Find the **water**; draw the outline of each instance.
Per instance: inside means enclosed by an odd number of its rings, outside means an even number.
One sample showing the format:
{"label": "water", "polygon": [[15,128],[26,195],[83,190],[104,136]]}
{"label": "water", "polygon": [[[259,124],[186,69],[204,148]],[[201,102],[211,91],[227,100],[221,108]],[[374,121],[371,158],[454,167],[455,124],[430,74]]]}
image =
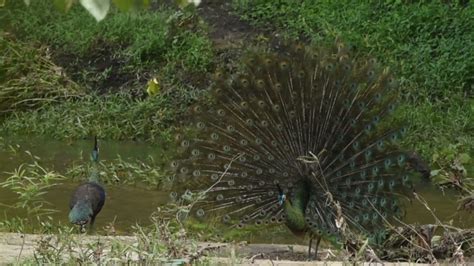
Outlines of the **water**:
{"label": "water", "polygon": [[[92,140],[78,141],[68,143],[57,141],[48,141],[40,139],[20,139],[10,140],[6,139],[7,145],[0,150],[0,183],[9,175],[3,173],[12,171],[23,163],[32,162],[31,157],[24,151],[29,151],[34,155],[41,157],[41,165],[64,174],[66,168],[81,160],[87,164],[92,144]],[[96,228],[102,228],[112,222],[119,233],[127,234],[131,232],[131,226],[137,223],[144,225],[150,224],[150,215],[159,206],[165,204],[168,199],[168,192],[146,189],[130,186],[110,185],[106,187],[107,195],[106,204],[96,220]],[[474,217],[466,212],[457,212],[457,199],[454,192],[448,191],[443,194],[440,190],[432,186],[428,186],[418,190],[420,195],[427,201],[435,214],[441,221],[447,223],[451,221],[453,225],[465,228],[474,228]],[[150,155],[158,161],[162,156],[160,147],[146,143],[100,141],[101,160],[111,160],[120,156],[126,160],[146,159]],[[66,180],[60,185],[51,189],[44,198],[51,203],[51,207],[60,211],[51,215],[54,221],[59,221],[64,224],[68,223],[67,219],[69,198],[79,182],[74,182]],[[409,223],[416,222],[422,224],[435,223],[434,216],[421,204],[415,200],[408,207],[405,221]],[[12,205],[17,197],[10,191],[0,188],[0,203]],[[21,211],[9,209],[0,204],[0,218],[5,212],[10,217],[14,215],[25,216]],[[8,145],[14,146],[17,152],[12,152]]]}

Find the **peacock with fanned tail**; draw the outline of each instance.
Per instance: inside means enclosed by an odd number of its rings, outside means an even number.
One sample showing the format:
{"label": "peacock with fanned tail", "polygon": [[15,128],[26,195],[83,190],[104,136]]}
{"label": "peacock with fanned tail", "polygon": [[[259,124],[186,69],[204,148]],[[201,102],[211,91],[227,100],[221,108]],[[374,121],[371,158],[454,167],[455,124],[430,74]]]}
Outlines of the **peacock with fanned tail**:
{"label": "peacock with fanned tail", "polygon": [[313,238],[317,239],[316,252],[321,238],[337,240],[341,238],[346,227],[375,239],[383,236],[385,223],[401,218],[403,214],[403,197],[412,195],[414,176],[409,169],[407,155],[397,144],[407,130],[388,119],[396,109],[398,97],[397,82],[386,68],[381,68],[375,59],[357,60],[351,57],[350,50],[340,43],[334,47],[317,49],[295,44],[275,52],[253,53],[245,59],[242,71],[233,75],[217,72],[211,91],[212,96],[211,104],[194,106],[190,109],[192,120],[188,140],[182,132],[176,136],[180,154],[171,164],[174,189],[170,196],[177,200],[189,199],[196,195],[202,195],[192,208],[192,213],[199,218],[219,217],[223,222],[240,228],[247,224],[285,223],[294,234],[310,234],[309,255]]}
{"label": "peacock with fanned tail", "polygon": [[98,167],[99,161],[99,150],[97,141],[97,137],[94,137],[94,146],[91,155],[91,159],[92,163],[88,182],[84,183],[77,187],[72,196],[69,205],[70,210],[69,215],[69,219],[72,224],[80,225],[81,232],[85,232],[85,226],[89,223],[89,229],[92,229],[97,215],[101,210],[105,202],[106,194],[104,189],[99,180],[99,175],[100,175]]}

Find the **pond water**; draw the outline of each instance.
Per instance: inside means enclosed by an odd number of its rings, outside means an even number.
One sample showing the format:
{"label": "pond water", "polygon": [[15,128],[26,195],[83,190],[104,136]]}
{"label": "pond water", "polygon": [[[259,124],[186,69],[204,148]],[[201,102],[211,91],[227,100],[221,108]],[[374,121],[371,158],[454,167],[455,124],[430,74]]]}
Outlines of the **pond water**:
{"label": "pond water", "polygon": [[[7,139],[0,152],[0,183],[9,175],[4,172],[10,172],[23,163],[32,162],[31,157],[24,151],[28,151],[41,158],[41,165],[64,174],[65,169],[83,158],[84,163],[88,162],[89,154],[92,140],[77,141],[69,143],[61,141],[47,141],[39,139],[17,139],[13,141]],[[106,187],[107,195],[106,204],[96,220],[96,228],[102,228],[113,221],[118,233],[125,234],[131,232],[131,226],[137,223],[144,225],[150,224],[150,215],[157,207],[166,203],[168,199],[168,192],[155,190],[149,190],[132,186],[111,185]],[[452,221],[453,225],[465,228],[474,228],[474,217],[466,212],[457,213],[457,199],[453,191],[447,191],[443,192],[430,184],[425,187],[417,189],[419,193],[428,203],[438,218],[444,222]],[[119,156],[123,159],[133,161],[137,159],[144,159],[151,156],[159,161],[162,152],[159,146],[136,142],[120,142],[100,141],[101,160],[112,160]],[[54,220],[63,223],[68,223],[68,207],[69,199],[76,186],[81,182],[66,181],[48,191],[45,199],[51,203],[51,207],[60,211],[51,215]],[[407,211],[406,222],[435,223],[434,216],[421,204],[415,200],[408,207]],[[15,202],[16,198],[15,193],[0,187],[0,203],[8,205]],[[0,220],[6,215],[10,217],[15,215],[24,216],[25,214],[20,211],[8,208],[0,204]],[[13,152],[10,147],[10,145],[17,151]]]}

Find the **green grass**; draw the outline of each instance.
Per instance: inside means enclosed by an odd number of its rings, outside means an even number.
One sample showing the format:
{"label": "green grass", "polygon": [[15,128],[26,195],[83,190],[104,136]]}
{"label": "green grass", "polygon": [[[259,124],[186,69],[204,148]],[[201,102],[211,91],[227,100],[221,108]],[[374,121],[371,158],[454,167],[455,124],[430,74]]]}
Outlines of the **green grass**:
{"label": "green grass", "polygon": [[68,13],[64,14],[55,9],[52,1],[47,0],[33,1],[28,8],[19,0],[8,4],[5,10],[5,18],[6,29],[11,32],[22,41],[44,45],[51,47],[53,59],[63,66],[78,83],[86,85],[95,90],[105,86],[131,84],[135,81],[142,84],[149,78],[156,75],[162,76],[169,80],[175,80],[174,76],[175,72],[183,71],[190,75],[201,75],[211,66],[213,55],[211,43],[204,34],[205,26],[192,11],[177,11],[165,8],[157,10],[144,10],[137,12],[119,12],[114,10],[102,21],[98,23],[79,5],[75,5]]}
{"label": "green grass", "polygon": [[[13,69],[0,77],[0,95],[8,95],[4,109],[0,101],[0,112],[5,112],[18,98],[27,103],[38,98],[34,85],[42,84],[51,79],[57,83],[48,82],[44,88],[68,91],[73,86],[57,80],[66,80],[89,95],[68,99],[44,99],[45,105],[30,105],[3,119],[1,132],[8,134],[26,134],[45,135],[57,139],[75,139],[97,134],[105,138],[118,140],[129,139],[143,139],[153,141],[169,140],[170,128],[178,115],[195,99],[197,92],[195,83],[207,84],[206,75],[213,62],[213,53],[210,40],[205,35],[206,27],[193,10],[179,11],[169,9],[143,10],[136,12],[123,12],[113,11],[99,24],[79,5],[75,5],[67,14],[59,12],[49,0],[33,1],[28,8],[20,1],[11,2],[2,10],[5,28],[11,37],[8,44],[13,47],[21,45],[29,48],[28,52],[35,57],[9,56],[15,60],[2,60],[2,69]],[[146,82],[153,77],[158,78],[161,90],[156,97],[146,97]],[[12,89],[10,85],[13,76],[7,73],[21,73],[20,65],[30,74],[25,78],[17,77],[22,82]],[[42,67],[38,62],[49,62],[48,68]],[[106,96],[96,96],[105,92]],[[38,47],[37,51],[29,47]]]}
{"label": "green grass", "polygon": [[[89,96],[77,101],[65,101],[61,104],[51,105],[40,109],[27,112],[19,112],[4,120],[1,131],[5,134],[17,134],[49,136],[55,139],[79,139],[88,137],[94,134],[114,140],[134,140],[138,139],[142,140],[157,141],[161,140],[165,141],[170,139],[170,130],[176,116],[180,111],[179,107],[171,100],[171,96],[164,94],[138,101],[127,94],[115,94],[107,96]],[[186,101],[183,96],[181,104]]]}
{"label": "green grass", "polygon": [[[165,174],[162,170],[167,161],[164,159],[168,156],[163,151],[163,153],[157,162],[151,155],[145,160],[125,160],[119,157],[110,162],[101,162],[100,171],[100,178],[101,182],[107,185],[132,185],[154,189],[161,187],[165,181]],[[74,180],[82,180],[90,174],[90,166],[82,163],[70,167],[65,175]]]}
{"label": "green grass", "polygon": [[275,30],[288,36],[309,38],[315,43],[332,43],[336,37],[354,45],[360,54],[374,56],[394,70],[401,83],[403,102],[399,118],[407,121],[412,129],[405,141],[406,147],[420,151],[426,157],[430,158],[445,147],[452,145],[458,147],[458,153],[466,152],[472,154],[474,150],[474,113],[473,88],[474,76],[474,9],[472,5],[464,9],[458,6],[445,4],[437,1],[409,3],[402,1],[376,1],[368,2],[340,1],[313,1],[309,0],[297,1],[283,0],[276,3],[259,0],[253,1],[235,0],[234,5],[242,18],[259,27]]}
{"label": "green grass", "polygon": [[45,49],[36,49],[27,44],[18,42],[0,33],[0,109],[1,113],[5,113],[16,112],[33,108],[38,108],[46,104],[80,96],[84,94],[82,88],[62,74],[60,68],[56,65],[47,57]]}

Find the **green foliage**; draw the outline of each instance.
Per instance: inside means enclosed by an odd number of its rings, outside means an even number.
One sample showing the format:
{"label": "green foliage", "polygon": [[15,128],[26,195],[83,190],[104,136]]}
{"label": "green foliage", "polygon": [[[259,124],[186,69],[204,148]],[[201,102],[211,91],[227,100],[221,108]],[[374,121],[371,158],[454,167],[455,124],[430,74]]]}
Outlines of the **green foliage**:
{"label": "green foliage", "polygon": [[424,93],[429,89],[428,96],[440,98],[454,93],[471,91],[472,73],[474,66],[474,48],[471,43],[474,38],[474,8],[467,8],[455,7],[437,2],[422,2],[414,4],[403,4],[395,5],[385,1],[374,3],[353,2],[344,4],[340,2],[324,1],[316,5],[308,1],[297,2],[291,1],[279,1],[279,5],[265,1],[253,1],[239,5],[244,18],[259,25],[270,22],[280,28],[286,29],[290,35],[297,36],[302,34],[318,41],[331,42],[336,37],[340,37],[366,52],[389,64],[400,68],[402,81],[409,84],[413,97],[420,96],[425,97]]}
{"label": "green foliage", "polygon": [[[474,128],[474,99],[464,99],[459,95],[454,94],[451,98],[447,99],[443,102],[426,99],[420,99],[415,102],[406,103],[400,106],[400,115],[399,119],[403,119],[407,121],[411,124],[411,129],[404,142],[405,146],[414,147],[427,159],[431,158],[432,163],[440,163],[445,166],[447,162],[446,159],[454,157],[454,152],[459,153],[474,153],[474,135],[471,133]],[[436,155],[444,154],[447,149],[453,152],[449,157],[439,156]],[[450,149],[449,147],[458,147],[454,150]],[[442,163],[438,160],[444,157]]]}
{"label": "green foliage", "polygon": [[218,242],[246,241],[250,243],[255,243],[270,242],[268,243],[283,242],[287,243],[292,242],[298,243],[303,241],[302,239],[292,234],[285,225],[267,225],[263,226],[251,225],[247,225],[244,230],[236,228],[231,228],[227,225],[223,225],[217,221],[198,221],[194,219],[186,222],[186,227],[191,235],[203,241]]}
{"label": "green foliage", "polygon": [[[110,0],[84,0],[79,3],[98,21],[100,21],[105,18],[110,8]],[[128,11],[135,10],[141,8],[148,7],[150,4],[150,0],[112,0],[116,7],[123,11]],[[69,11],[72,6],[78,2],[75,0],[54,0],[53,2],[57,10],[65,13]],[[185,7],[191,3],[193,3],[196,1],[188,0],[175,0],[179,7]],[[24,2],[28,7],[32,0],[24,0]],[[0,7],[4,6],[6,0],[2,0],[4,1],[0,1]]]}
{"label": "green foliage", "polygon": [[45,44],[53,48],[53,59],[61,64],[71,73],[74,80],[81,84],[85,84],[97,90],[97,84],[94,80],[103,79],[116,85],[129,84],[142,80],[142,76],[153,74],[166,75],[166,79],[173,81],[176,70],[202,73],[208,69],[211,63],[213,55],[210,42],[203,34],[203,26],[192,11],[176,11],[163,9],[157,10],[144,10],[133,12],[119,12],[115,10],[98,24],[85,10],[76,5],[66,14],[59,13],[52,5],[50,0],[33,1],[30,7],[26,9],[22,3],[17,3],[7,6],[5,19],[8,30],[13,32],[19,39],[30,42]]}
{"label": "green foliage", "polygon": [[262,0],[251,1],[235,0],[234,5],[240,13],[243,19],[261,27],[271,27],[293,37],[303,36],[308,37],[318,43],[333,42],[336,37],[353,44],[358,52],[376,57],[394,69],[400,79],[403,95],[408,103],[402,106],[401,118],[410,122],[412,130],[406,140],[406,145],[423,151],[424,155],[430,155],[450,143],[466,145],[467,152],[474,152],[474,139],[472,134],[474,109],[472,100],[474,63],[474,19],[474,8],[446,4],[441,1],[373,1],[366,2],[336,1],[320,1],[316,3],[310,0],[297,1],[285,0],[276,3]]}
{"label": "green foliage", "polygon": [[[12,134],[35,134],[46,135],[61,139],[86,137],[93,131],[104,137],[117,140],[128,139],[166,140],[169,136],[169,128],[175,118],[195,97],[192,86],[175,85],[181,80],[187,82],[204,81],[206,73],[212,63],[213,53],[210,40],[205,37],[203,24],[193,11],[143,10],[131,13],[113,12],[99,24],[81,8],[75,5],[66,15],[58,12],[50,1],[33,1],[28,9],[21,3],[12,3],[5,9],[7,29],[13,32],[17,38],[26,42],[45,44],[50,47],[37,51],[30,48],[27,53],[22,52],[10,53],[24,59],[22,65],[10,59],[9,72],[22,74],[22,67],[27,69],[28,76],[17,79],[23,82],[13,89],[5,90],[9,100],[13,102],[3,109],[8,109],[18,99],[30,109],[37,98],[34,90],[28,89],[43,83],[48,90],[70,90],[73,86],[89,87],[95,91],[118,91],[121,87],[126,93],[118,95],[101,97],[89,96],[76,100],[66,100],[60,99],[59,104],[49,105],[39,110],[32,109],[28,112],[17,112],[5,119],[3,131]],[[151,77],[159,77],[161,92],[152,99],[140,100],[136,99],[145,95],[145,81]],[[38,57],[47,63],[47,68],[40,64],[27,64]],[[18,55],[39,53],[44,50],[44,57],[36,56],[21,57]],[[16,95],[24,91],[31,101],[25,101]],[[58,98],[50,97],[46,94],[44,102],[58,102]],[[5,82],[13,83],[13,76],[4,74]],[[55,84],[64,79],[78,82],[63,83]],[[20,46],[13,41],[10,46]]]}
{"label": "green foliage", "polygon": [[203,72],[207,70],[212,62],[212,58],[211,41],[208,39],[190,32],[186,32],[181,35],[174,38],[172,42],[172,48],[166,56],[167,61],[173,66],[180,66],[186,70],[190,71],[199,72]]}
{"label": "green foliage", "polygon": [[164,12],[122,13],[116,12],[101,23],[98,23],[80,7],[74,6],[69,13],[65,14],[58,13],[52,5],[51,1],[34,1],[29,8],[24,8],[21,3],[8,7],[6,18],[9,22],[9,27],[24,40],[34,42],[39,41],[48,44],[57,49],[71,50],[78,55],[85,55],[93,49],[97,42],[103,40],[112,45],[122,46],[123,51],[116,49],[115,53],[129,51],[131,55],[144,54],[152,49],[158,54],[162,51],[165,41],[164,37],[166,33],[166,19],[170,13]]}
{"label": "green foliage", "polygon": [[33,108],[37,108],[46,104],[82,95],[83,93],[80,87],[64,75],[61,68],[52,62],[46,49],[37,50],[25,44],[13,41],[6,36],[2,34],[0,39],[0,113],[5,113]]}
{"label": "green foliage", "polygon": [[134,236],[124,237],[109,237],[105,236],[99,237],[73,234],[72,227],[57,227],[52,234],[44,235],[38,235],[35,248],[34,256],[23,261],[22,264],[68,264],[110,264],[138,262],[148,264],[182,265],[187,264],[196,259],[190,255],[196,254],[198,246],[193,240],[187,238],[186,232],[182,226],[173,219],[169,217],[168,211],[162,211],[159,209],[151,216],[152,226],[144,227],[138,225],[134,227]]}
{"label": "green foliage", "polygon": [[[161,184],[165,177],[163,171],[160,169],[163,167],[150,156],[145,160],[126,161],[120,157],[112,161],[106,162],[101,162],[100,173],[100,181],[107,184],[115,184],[130,185],[143,184],[148,188],[157,188]],[[81,162],[80,164],[74,166],[67,171],[66,176],[75,179],[82,180],[87,176],[90,171],[90,166],[86,165]]]}
{"label": "green foliage", "polygon": [[57,139],[74,139],[85,138],[94,133],[101,137],[105,136],[110,139],[118,140],[131,139],[144,139],[152,141],[157,140],[170,140],[170,127],[176,115],[180,111],[173,103],[173,96],[162,94],[143,100],[133,99],[129,94],[114,94],[107,96],[88,96],[78,101],[66,101],[57,105],[52,105],[39,110],[15,113],[3,122],[2,132],[6,134],[20,133],[47,136]]}
{"label": "green foliage", "polygon": [[0,231],[3,232],[25,232],[25,228],[28,227],[24,224],[28,224],[28,223],[27,219],[18,217],[15,217],[9,218],[5,215],[0,222]]}
{"label": "green foliage", "polygon": [[48,170],[39,165],[39,163],[35,160],[40,159],[32,155],[34,162],[30,164],[22,164],[13,172],[8,174],[10,175],[5,181],[0,183],[1,186],[14,192],[18,197],[18,201],[11,207],[25,210],[30,217],[30,215],[43,216],[56,211],[56,210],[47,208],[48,202],[44,200],[43,196],[49,188],[57,185],[58,181],[64,179],[64,177],[54,172]]}

